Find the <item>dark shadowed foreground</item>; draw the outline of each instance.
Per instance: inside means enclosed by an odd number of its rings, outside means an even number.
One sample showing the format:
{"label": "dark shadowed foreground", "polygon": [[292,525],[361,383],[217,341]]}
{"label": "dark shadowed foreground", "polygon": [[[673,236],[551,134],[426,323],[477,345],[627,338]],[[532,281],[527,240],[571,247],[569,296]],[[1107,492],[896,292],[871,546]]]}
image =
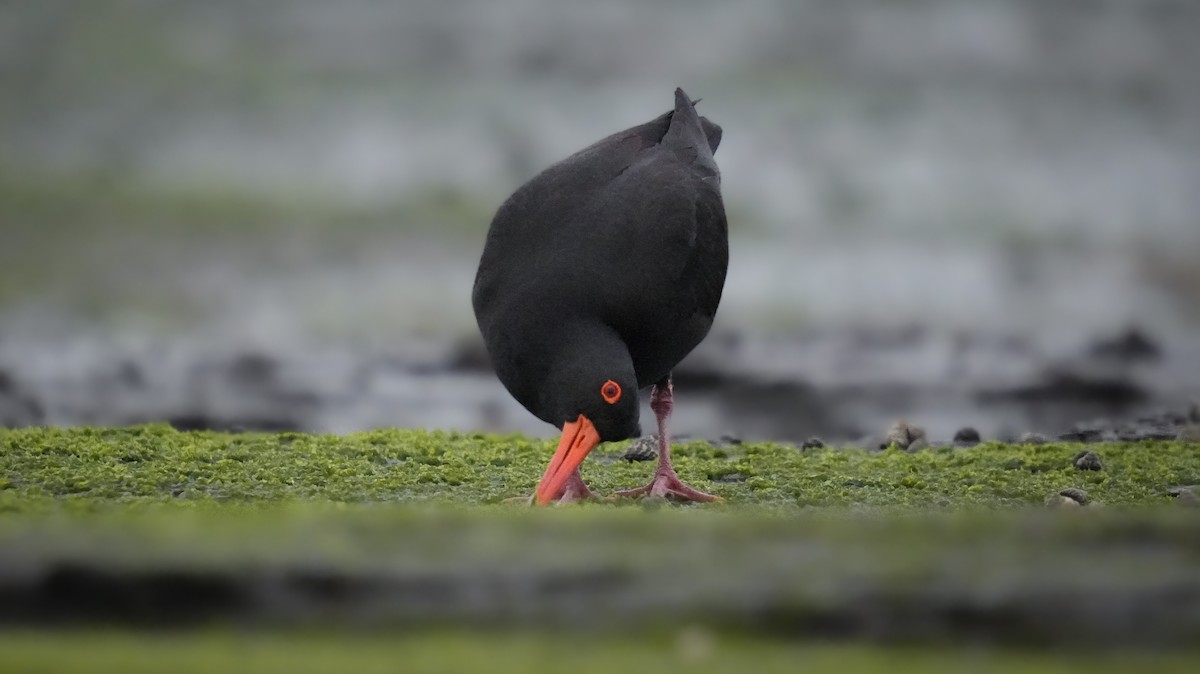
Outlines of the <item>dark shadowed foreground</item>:
{"label": "dark shadowed foreground", "polygon": [[482,510],[439,511],[396,508],[204,508],[110,509],[83,517],[5,521],[0,539],[0,621],[9,626],[108,625],[158,628],[228,624],[281,627],[432,629],[471,626],[641,633],[662,625],[695,624],[713,630],[789,639],[826,638],[918,643],[979,642],[1013,646],[1195,646],[1200,636],[1200,520],[1194,512],[1084,512],[906,516],[884,512],[817,512],[800,520],[756,512],[644,512],[639,509],[586,508],[573,512]]}

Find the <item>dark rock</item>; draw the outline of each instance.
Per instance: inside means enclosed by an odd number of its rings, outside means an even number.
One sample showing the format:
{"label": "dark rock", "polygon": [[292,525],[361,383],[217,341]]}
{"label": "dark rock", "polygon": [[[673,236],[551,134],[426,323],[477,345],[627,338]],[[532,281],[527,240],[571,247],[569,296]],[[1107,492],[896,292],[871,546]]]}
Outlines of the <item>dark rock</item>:
{"label": "dark rock", "polygon": [[805,440],[801,446],[801,449],[809,449],[824,448],[825,444],[819,437],[813,436]]}
{"label": "dark rock", "polygon": [[1073,461],[1074,466],[1079,470],[1084,471],[1099,471],[1103,469],[1103,465],[1101,459],[1095,452],[1089,451],[1084,451],[1077,454]]}
{"label": "dark rock", "polygon": [[637,461],[649,461],[654,460],[658,457],[657,450],[659,440],[657,435],[650,435],[638,439],[630,444],[621,458],[631,463]]}
{"label": "dark rock", "polygon": [[1162,357],[1162,350],[1158,343],[1138,328],[1131,326],[1122,333],[1114,337],[1095,341],[1089,349],[1089,354],[1094,357],[1126,362],[1131,362],[1141,360],[1156,360]]}
{"label": "dark rock", "polygon": [[1066,401],[1102,406],[1110,410],[1118,410],[1142,403],[1148,398],[1146,391],[1129,377],[1124,375],[1082,374],[1065,370],[1051,369],[1043,375],[1041,382],[1025,386],[1019,386],[1009,389],[980,392],[977,397],[982,402],[1014,400],[1026,403],[1060,403]]}
{"label": "dark rock", "polygon": [[723,434],[719,439],[720,443],[731,445],[739,445],[743,444],[743,440],[739,437],[728,434]]}
{"label": "dark rock", "polygon": [[954,435],[953,442],[958,445],[968,446],[972,446],[981,442],[981,437],[978,431],[973,427],[968,426],[959,429]]}

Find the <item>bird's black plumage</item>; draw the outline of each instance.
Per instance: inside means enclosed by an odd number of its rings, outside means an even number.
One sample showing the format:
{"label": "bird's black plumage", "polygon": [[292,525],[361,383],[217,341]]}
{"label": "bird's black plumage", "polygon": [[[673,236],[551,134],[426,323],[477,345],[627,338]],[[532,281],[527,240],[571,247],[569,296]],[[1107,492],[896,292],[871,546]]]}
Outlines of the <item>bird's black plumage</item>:
{"label": "bird's black plumage", "polygon": [[[559,427],[583,413],[593,420],[603,440],[618,440],[638,434],[636,390],[659,381],[707,335],[717,310],[728,266],[727,224],[720,189],[720,177],[713,156],[722,136],[720,127],[697,115],[693,103],[682,90],[676,90],[675,109],[649,122],[611,135],[545,170],[519,188],[498,210],[489,231],[472,294],[475,314],[498,377],[514,397],[538,417]],[[599,387],[607,380],[617,381],[629,394],[616,406],[599,400]]]}

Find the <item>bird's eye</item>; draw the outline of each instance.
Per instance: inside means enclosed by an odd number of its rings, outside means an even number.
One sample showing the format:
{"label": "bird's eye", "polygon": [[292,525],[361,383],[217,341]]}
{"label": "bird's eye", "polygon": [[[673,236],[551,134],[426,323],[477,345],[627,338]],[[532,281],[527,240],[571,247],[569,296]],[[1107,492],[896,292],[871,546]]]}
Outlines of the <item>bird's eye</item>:
{"label": "bird's eye", "polygon": [[622,390],[619,384],[611,380],[607,380],[601,388],[601,394],[604,400],[610,404],[614,404],[620,400],[622,394]]}

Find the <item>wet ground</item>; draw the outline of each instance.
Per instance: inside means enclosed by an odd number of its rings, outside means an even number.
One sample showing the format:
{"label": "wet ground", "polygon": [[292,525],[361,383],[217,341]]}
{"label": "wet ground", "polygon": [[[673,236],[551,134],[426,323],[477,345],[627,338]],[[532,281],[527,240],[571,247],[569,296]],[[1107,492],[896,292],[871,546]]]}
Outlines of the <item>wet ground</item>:
{"label": "wet ground", "polygon": [[[677,403],[672,429],[678,435],[710,439],[803,441],[814,436],[828,442],[875,443],[897,419],[922,428],[929,443],[950,442],[961,428],[973,427],[983,439],[1015,440],[1028,431],[1048,437],[1089,441],[1172,438],[1185,424],[1200,422],[1192,403],[1200,397],[1200,349],[1186,345],[1165,346],[1137,328],[1101,339],[1059,355],[1044,353],[1017,337],[940,336],[915,328],[890,332],[864,331],[757,339],[715,334],[678,368],[675,376]],[[514,431],[545,437],[555,431],[517,405],[497,382],[478,340],[433,341],[390,351],[341,347],[231,350],[187,340],[130,344],[84,339],[65,344],[0,341],[0,423],[7,425],[123,425],[165,420],[182,429],[303,431],[340,433],[386,427]],[[643,409],[643,429],[650,430],[654,416]]]}

